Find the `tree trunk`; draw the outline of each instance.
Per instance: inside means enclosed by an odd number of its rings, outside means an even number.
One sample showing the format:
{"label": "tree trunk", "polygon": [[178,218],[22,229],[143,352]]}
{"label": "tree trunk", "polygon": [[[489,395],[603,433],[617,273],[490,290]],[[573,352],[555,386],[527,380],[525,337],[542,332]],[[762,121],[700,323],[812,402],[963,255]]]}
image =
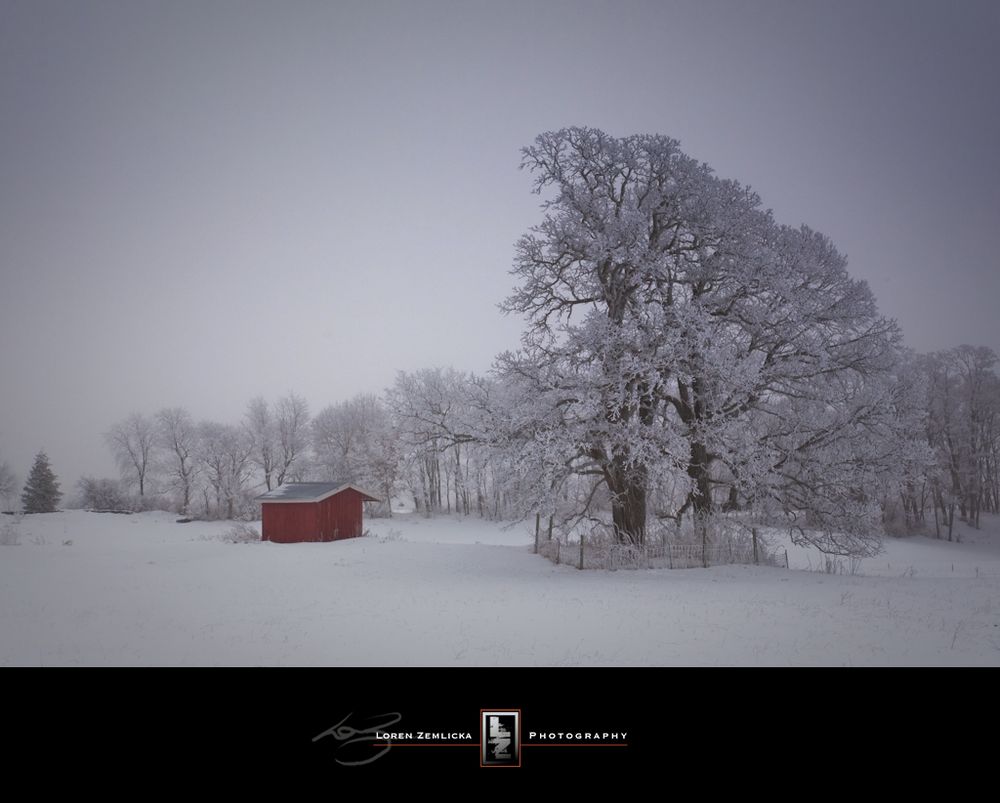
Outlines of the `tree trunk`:
{"label": "tree trunk", "polygon": [[735,485],[731,485],[729,489],[727,502],[725,504],[723,509],[726,511],[738,511],[739,509],[738,491]]}
{"label": "tree trunk", "polygon": [[694,484],[694,488],[691,493],[691,499],[695,520],[702,523],[706,522],[712,511],[711,487],[709,469],[708,451],[704,443],[692,442],[690,449],[690,457],[687,472]]}
{"label": "tree trunk", "polygon": [[646,528],[647,504],[647,485],[648,471],[643,465],[625,469],[612,465],[607,468],[605,473],[611,495],[613,528],[618,543],[644,545]]}
{"label": "tree trunk", "polygon": [[387,515],[388,518],[392,518],[391,489],[391,485],[386,484],[382,490],[385,500]]}

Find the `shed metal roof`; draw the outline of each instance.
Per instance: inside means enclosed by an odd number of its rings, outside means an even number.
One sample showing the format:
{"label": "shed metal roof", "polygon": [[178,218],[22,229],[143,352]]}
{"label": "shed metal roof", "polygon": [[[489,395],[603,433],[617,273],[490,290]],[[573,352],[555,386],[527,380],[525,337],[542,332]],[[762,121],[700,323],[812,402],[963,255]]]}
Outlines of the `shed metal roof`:
{"label": "shed metal roof", "polygon": [[378,498],[351,482],[343,481],[339,482],[314,482],[286,483],[255,498],[260,502],[313,502],[320,501],[349,488],[354,489],[366,497],[366,501],[380,501]]}

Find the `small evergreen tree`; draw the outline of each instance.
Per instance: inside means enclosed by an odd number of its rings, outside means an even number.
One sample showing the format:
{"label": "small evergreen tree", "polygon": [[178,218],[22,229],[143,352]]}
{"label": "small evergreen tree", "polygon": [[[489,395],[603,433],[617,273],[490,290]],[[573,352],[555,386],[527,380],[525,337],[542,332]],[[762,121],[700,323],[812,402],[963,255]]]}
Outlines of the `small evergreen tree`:
{"label": "small evergreen tree", "polygon": [[31,513],[54,512],[62,496],[57,479],[51,469],[47,455],[43,452],[39,452],[36,456],[35,461],[21,497],[24,513]]}

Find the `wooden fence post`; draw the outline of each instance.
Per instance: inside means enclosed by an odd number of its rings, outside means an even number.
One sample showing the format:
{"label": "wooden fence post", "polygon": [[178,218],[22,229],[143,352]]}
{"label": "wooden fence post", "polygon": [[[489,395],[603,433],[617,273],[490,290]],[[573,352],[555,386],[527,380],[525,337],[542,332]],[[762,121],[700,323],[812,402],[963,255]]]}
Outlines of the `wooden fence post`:
{"label": "wooden fence post", "polygon": [[556,544],[556,562],[557,566],[560,562],[560,554],[561,550],[560,547],[560,543],[557,539]]}
{"label": "wooden fence post", "polygon": [[787,549],[784,550],[785,564],[785,568],[788,569],[789,567]]}
{"label": "wooden fence post", "polygon": [[580,539],[579,569],[582,570],[584,569],[584,556],[585,540],[585,536],[581,534]]}
{"label": "wooden fence post", "polygon": [[755,565],[759,565],[758,548],[758,533],[757,528],[752,528],[753,559]]}
{"label": "wooden fence post", "polygon": [[548,523],[548,533],[547,537],[550,542],[552,540],[553,522],[554,517],[550,515]]}

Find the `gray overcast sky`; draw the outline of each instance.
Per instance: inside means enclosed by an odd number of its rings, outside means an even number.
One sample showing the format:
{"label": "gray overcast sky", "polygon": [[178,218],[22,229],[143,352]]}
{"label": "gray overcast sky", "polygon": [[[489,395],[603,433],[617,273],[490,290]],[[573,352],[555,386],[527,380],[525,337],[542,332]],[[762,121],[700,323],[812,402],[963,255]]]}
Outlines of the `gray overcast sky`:
{"label": "gray overcast sky", "polygon": [[438,364],[485,372],[497,352],[517,345],[520,321],[500,317],[495,305],[509,292],[513,242],[541,216],[527,175],[518,171],[519,149],[542,131],[573,125],[598,126],[616,135],[659,132],[681,139],[683,150],[756,189],[781,221],[824,230],[849,257],[852,273],[869,281],[884,313],[900,320],[910,345],[924,352],[968,342],[1000,349],[1000,94],[1000,2],[775,1],[612,2],[53,2],[0,0],[0,456],[24,478],[36,450],[46,448],[66,489],[83,473],[114,473],[100,434],[130,412],[184,404],[197,417],[236,421],[250,396],[300,392],[314,408],[390,384],[396,372]]}

